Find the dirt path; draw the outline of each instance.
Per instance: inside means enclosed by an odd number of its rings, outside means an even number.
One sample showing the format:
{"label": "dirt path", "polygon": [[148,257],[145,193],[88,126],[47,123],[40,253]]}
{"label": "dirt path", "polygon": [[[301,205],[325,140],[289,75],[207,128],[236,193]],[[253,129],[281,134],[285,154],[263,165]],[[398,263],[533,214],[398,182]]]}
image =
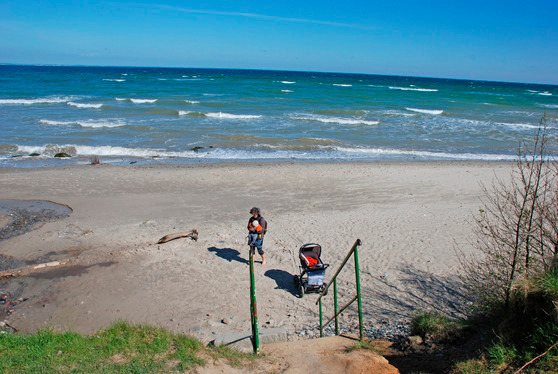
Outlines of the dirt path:
{"label": "dirt path", "polygon": [[396,374],[400,372],[383,357],[370,350],[362,349],[352,349],[357,342],[348,338],[336,336],[317,339],[304,340],[266,345],[262,349],[263,359],[257,360],[253,366],[248,368],[235,368],[219,362],[210,364],[197,370],[196,373],[201,374],[230,373],[285,373],[289,374],[324,373],[335,373],[358,374],[364,373],[385,374]]}

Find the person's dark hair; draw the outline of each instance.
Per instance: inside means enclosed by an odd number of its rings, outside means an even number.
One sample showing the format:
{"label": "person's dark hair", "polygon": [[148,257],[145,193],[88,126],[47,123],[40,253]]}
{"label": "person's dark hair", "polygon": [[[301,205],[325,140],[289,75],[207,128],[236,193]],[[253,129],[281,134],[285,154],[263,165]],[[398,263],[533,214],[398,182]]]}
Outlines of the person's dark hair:
{"label": "person's dark hair", "polygon": [[250,214],[256,214],[260,215],[260,209],[256,207],[254,207],[250,210]]}

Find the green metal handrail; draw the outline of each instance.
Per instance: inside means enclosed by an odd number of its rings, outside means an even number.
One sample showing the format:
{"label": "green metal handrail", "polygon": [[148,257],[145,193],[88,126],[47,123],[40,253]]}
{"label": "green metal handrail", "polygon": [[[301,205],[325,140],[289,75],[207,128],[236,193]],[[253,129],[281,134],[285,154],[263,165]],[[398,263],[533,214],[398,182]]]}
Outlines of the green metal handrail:
{"label": "green metal handrail", "polygon": [[[362,245],[361,239],[357,239],[342,263],[339,267],[329,283],[321,293],[316,303],[319,304],[320,337],[323,337],[323,329],[329,325],[335,319],[335,334],[339,336],[339,327],[338,316],[353,303],[357,301],[358,305],[359,323],[359,337],[362,342],[364,336],[363,333],[362,308],[360,283],[360,279],[358,255],[358,247]],[[337,286],[337,277],[350,258],[354,254],[355,273],[356,283],[356,290],[357,294],[346,304],[338,311]],[[329,319],[325,324],[323,324],[322,307],[322,297],[326,295],[328,290],[333,282],[334,296],[334,316]]]}
{"label": "green metal handrail", "polygon": [[250,286],[251,298],[250,310],[251,312],[252,335],[252,339],[253,349],[255,354],[259,354],[260,350],[259,343],[258,322],[257,307],[255,289],[254,271],[254,267],[253,254],[250,254],[249,265],[250,263],[250,280],[251,288]]}

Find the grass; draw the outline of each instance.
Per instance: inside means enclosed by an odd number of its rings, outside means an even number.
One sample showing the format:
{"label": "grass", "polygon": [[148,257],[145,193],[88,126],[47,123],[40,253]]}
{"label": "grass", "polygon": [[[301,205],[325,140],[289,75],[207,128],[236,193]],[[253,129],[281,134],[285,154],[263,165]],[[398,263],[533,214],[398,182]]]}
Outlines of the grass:
{"label": "grass", "polygon": [[348,353],[357,350],[369,350],[379,354],[379,350],[370,343],[364,340],[363,341],[359,341],[357,342],[346,350]]}
{"label": "grass", "polygon": [[537,283],[542,290],[551,297],[556,298],[558,297],[558,270],[554,270],[554,271],[543,274],[537,281]]}
{"label": "grass", "polygon": [[43,373],[47,372],[74,373],[155,373],[185,372],[205,363],[204,357],[211,357],[215,359],[223,359],[233,365],[239,366],[246,359],[254,356],[240,353],[230,349],[218,348],[214,349],[206,348],[200,341],[185,335],[175,335],[162,328],[129,324],[125,322],[117,322],[107,329],[90,336],[86,336],[72,332],[58,333],[51,329],[42,329],[33,334],[0,334],[0,373]]}
{"label": "grass", "polygon": [[430,339],[436,341],[442,341],[459,336],[464,328],[467,328],[469,324],[467,321],[454,321],[438,313],[432,312],[424,312],[415,315],[411,321],[411,335],[418,335],[425,339]]}

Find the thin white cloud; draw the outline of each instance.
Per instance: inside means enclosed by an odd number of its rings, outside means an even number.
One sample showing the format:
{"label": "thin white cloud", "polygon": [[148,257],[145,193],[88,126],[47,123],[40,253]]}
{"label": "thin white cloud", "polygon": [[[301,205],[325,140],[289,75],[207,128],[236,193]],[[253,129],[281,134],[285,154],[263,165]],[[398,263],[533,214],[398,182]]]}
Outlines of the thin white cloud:
{"label": "thin white cloud", "polygon": [[[322,25],[337,27],[350,28],[366,30],[376,30],[379,28],[362,25],[312,19],[275,16],[255,13],[251,13],[227,11],[221,11],[198,9],[186,8],[160,4],[132,4],[137,6],[144,6],[153,8],[169,10],[186,13],[195,14],[217,15],[221,16],[238,17],[285,22],[302,23]],[[130,6],[131,4],[127,4],[125,5]]]}

